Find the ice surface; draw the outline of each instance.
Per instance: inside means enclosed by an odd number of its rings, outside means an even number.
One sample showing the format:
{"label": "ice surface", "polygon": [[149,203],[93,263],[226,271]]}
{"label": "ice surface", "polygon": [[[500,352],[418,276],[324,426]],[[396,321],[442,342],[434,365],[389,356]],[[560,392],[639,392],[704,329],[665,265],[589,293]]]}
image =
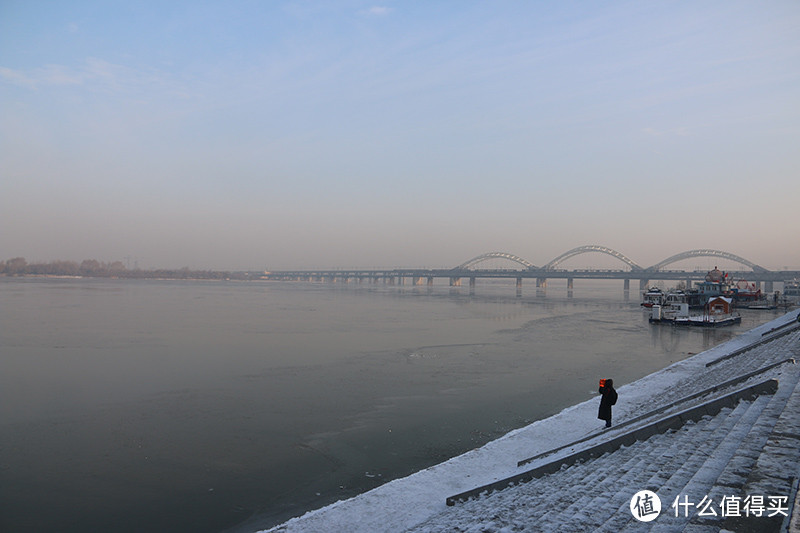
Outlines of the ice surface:
{"label": "ice surface", "polygon": [[[437,531],[443,523],[455,531],[466,531],[477,525],[479,530],[503,531],[502,523],[493,524],[492,517],[499,502],[490,498],[480,498],[469,502],[469,512],[446,506],[445,501],[447,497],[520,473],[518,461],[573,442],[599,430],[603,422],[596,418],[598,399],[594,398],[566,409],[556,415],[512,432],[479,448],[404,478],[392,481],[363,494],[308,513],[269,530],[274,532],[303,533],[330,531],[366,532],[405,531],[419,527],[423,531]],[[642,406],[656,405],[658,401],[679,396],[685,397],[742,374],[741,361],[747,361],[744,355],[708,368],[706,364],[734,351],[761,341],[765,332],[796,319],[797,310],[745,333],[729,341],[634,382],[618,388],[619,400],[614,409],[615,422],[633,418],[642,413]],[[797,352],[799,334],[790,334],[774,341],[775,346],[762,350],[775,360]],[[723,458],[705,462],[697,482],[704,481],[703,477],[718,475],[728,461]],[[495,494],[508,493],[506,505],[516,506],[514,491],[526,489],[516,487]],[[609,470],[617,468],[615,454],[609,454],[604,463]],[[614,486],[614,491],[637,491],[642,487]],[[612,436],[626,430],[613,428],[602,432],[603,436]],[[630,461],[625,453],[617,453],[620,461]],[[713,426],[706,430],[710,438]],[[695,448],[692,443],[683,448]],[[533,463],[522,468],[537,466]]]}

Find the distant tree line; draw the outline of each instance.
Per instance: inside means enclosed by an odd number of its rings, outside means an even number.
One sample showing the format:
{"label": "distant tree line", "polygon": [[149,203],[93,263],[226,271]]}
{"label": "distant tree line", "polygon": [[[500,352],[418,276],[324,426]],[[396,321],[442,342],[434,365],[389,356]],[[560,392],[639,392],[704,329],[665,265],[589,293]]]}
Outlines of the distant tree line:
{"label": "distant tree line", "polygon": [[137,268],[129,270],[120,260],[108,263],[92,259],[88,259],[81,262],[59,260],[46,263],[28,263],[24,257],[17,257],[4,261],[0,261],[0,275],[9,276],[70,276],[139,279],[232,279],[243,280],[250,279],[254,277],[246,272],[195,270],[185,267],[178,269],[155,269],[145,270]]}

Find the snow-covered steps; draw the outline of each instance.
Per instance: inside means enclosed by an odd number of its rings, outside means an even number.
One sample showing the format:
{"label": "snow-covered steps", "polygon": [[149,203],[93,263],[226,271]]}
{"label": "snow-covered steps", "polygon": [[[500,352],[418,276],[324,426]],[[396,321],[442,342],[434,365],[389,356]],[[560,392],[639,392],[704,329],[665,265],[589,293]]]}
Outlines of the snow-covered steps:
{"label": "snow-covered steps", "polygon": [[[686,395],[686,391],[698,391],[714,387],[736,378],[791,358],[796,358],[800,353],[800,328],[792,328],[780,336],[768,338],[768,342],[759,341],[748,346],[746,350],[740,349],[735,357],[711,360],[719,362],[711,366],[704,365],[697,368],[695,372],[678,380],[671,388],[636,406],[639,412],[655,410],[669,403],[682,400]],[[781,370],[776,370],[772,375],[777,375]]]}
{"label": "snow-covered steps", "polygon": [[[750,401],[741,401],[732,407],[725,407],[716,414],[620,448],[616,451],[563,468],[542,478],[470,500],[456,506],[422,524],[412,531],[539,531],[718,532],[724,528],[733,531],[774,531],[784,517],[778,513],[770,519],[766,516],[735,520],[723,516],[720,505],[723,497],[737,497],[742,500],[749,494],[769,496],[789,496],[790,476],[796,475],[800,457],[800,373],[794,364],[780,373],[780,383],[773,395],[761,395]],[[645,522],[636,521],[630,510],[631,496],[644,489],[653,491],[661,498],[662,510],[657,520]],[[716,512],[716,516],[701,516],[699,506],[704,499],[710,503],[705,512]],[[676,501],[687,504],[672,507]]]}
{"label": "snow-covered steps", "polygon": [[710,367],[743,354],[766,343],[774,343],[778,338],[798,332],[800,329],[800,314],[797,320],[790,321],[762,333],[762,338],[748,345],[733,351],[723,356],[706,363],[706,367]]}
{"label": "snow-covered steps", "polygon": [[618,531],[630,521],[631,515],[628,506],[632,495],[640,490],[657,488],[670,481],[678,485],[679,478],[690,479],[692,468],[702,458],[707,456],[751,406],[750,402],[741,402],[734,408],[725,408],[716,417],[705,417],[694,423],[690,422],[683,427],[622,448],[612,453],[574,465],[542,478],[465,502],[430,520],[412,531],[436,532],[441,531],[509,531],[520,530],[541,531],[593,531],[597,530]]}
{"label": "snow-covered steps", "polygon": [[[790,363],[795,364],[796,360],[792,358],[787,358],[722,383],[716,384],[711,387],[682,398],[660,406],[650,411],[632,418],[627,418],[616,424],[615,429],[619,430],[623,428],[642,426],[647,424],[647,420],[653,420],[664,417],[671,412],[676,412],[681,409],[685,410],[692,406],[708,402],[711,398],[720,396],[726,390],[732,390],[736,387],[754,378],[766,375],[772,376],[777,375],[772,371],[783,365]],[[604,431],[600,429],[576,441],[542,453],[532,457],[518,461],[517,467],[521,467],[557,453],[563,450],[575,451],[584,443],[597,439]]]}
{"label": "snow-covered steps", "polygon": [[524,483],[557,471],[563,467],[617,450],[624,446],[630,446],[639,441],[645,440],[656,434],[681,427],[688,421],[695,421],[706,415],[714,415],[724,407],[733,405],[743,398],[752,398],[761,395],[774,393],[778,384],[773,380],[767,380],[680,412],[657,419],[647,424],[619,434],[608,432],[608,437],[597,443],[565,456],[558,456],[548,462],[506,478],[447,498],[447,504],[452,505],[483,494],[505,489],[519,483]]}
{"label": "snow-covered steps", "polygon": [[[729,471],[719,478],[709,495],[719,501],[726,495],[737,497],[741,499],[763,496],[765,505],[770,505],[769,497],[786,497],[787,511],[793,503],[789,498],[793,483],[800,475],[800,380],[795,376],[785,374],[780,387],[768,409],[773,411],[762,416],[753,432],[759,435],[745,442],[729,466]],[[709,526],[709,530],[719,531],[720,527],[734,531],[778,531],[783,522],[788,522],[788,518],[774,509],[765,511],[762,516],[749,516],[745,513],[718,519],[714,517],[694,517],[692,523],[697,525]],[[770,420],[775,420],[774,426],[769,427]]]}

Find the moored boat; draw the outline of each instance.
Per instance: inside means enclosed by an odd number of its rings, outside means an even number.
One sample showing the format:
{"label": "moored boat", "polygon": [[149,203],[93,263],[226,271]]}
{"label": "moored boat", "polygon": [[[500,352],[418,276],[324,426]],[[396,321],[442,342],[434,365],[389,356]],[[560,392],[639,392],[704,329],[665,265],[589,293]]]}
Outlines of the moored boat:
{"label": "moored boat", "polygon": [[741,315],[733,311],[733,300],[726,297],[718,296],[710,299],[704,308],[704,313],[697,315],[689,315],[689,302],[673,302],[663,307],[654,305],[651,309],[650,323],[663,323],[682,326],[717,327],[733,325],[741,322]]}
{"label": "moored boat", "polygon": [[734,298],[738,304],[749,302],[750,303],[756,303],[765,300],[765,297],[755,283],[748,282],[747,280],[742,279],[737,281],[732,290]]}
{"label": "moored boat", "polygon": [[783,296],[784,300],[789,303],[800,303],[800,280],[796,279],[784,281],[784,285]]}
{"label": "moored boat", "polygon": [[663,305],[666,298],[666,294],[662,290],[657,287],[650,287],[647,292],[643,293],[643,300],[641,306],[648,308],[651,308],[655,305]]}

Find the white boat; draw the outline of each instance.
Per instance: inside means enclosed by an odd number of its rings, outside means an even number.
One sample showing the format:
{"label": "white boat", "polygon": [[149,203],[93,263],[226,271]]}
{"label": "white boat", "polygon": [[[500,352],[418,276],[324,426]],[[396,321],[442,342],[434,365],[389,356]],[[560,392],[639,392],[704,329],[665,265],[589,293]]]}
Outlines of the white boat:
{"label": "white boat", "polygon": [[666,296],[664,292],[660,289],[656,287],[650,287],[647,292],[643,293],[643,300],[641,306],[648,308],[651,308],[655,305],[663,305],[665,301]]}
{"label": "white boat", "polygon": [[800,280],[796,279],[791,280],[784,281],[783,298],[785,302],[790,303],[800,303]]}
{"label": "white boat", "polygon": [[719,327],[741,323],[741,315],[733,311],[733,299],[719,296],[711,299],[706,305],[702,314],[696,315],[689,315],[689,302],[673,302],[663,306],[652,306],[649,323],[665,323],[674,325],[708,327]]}

